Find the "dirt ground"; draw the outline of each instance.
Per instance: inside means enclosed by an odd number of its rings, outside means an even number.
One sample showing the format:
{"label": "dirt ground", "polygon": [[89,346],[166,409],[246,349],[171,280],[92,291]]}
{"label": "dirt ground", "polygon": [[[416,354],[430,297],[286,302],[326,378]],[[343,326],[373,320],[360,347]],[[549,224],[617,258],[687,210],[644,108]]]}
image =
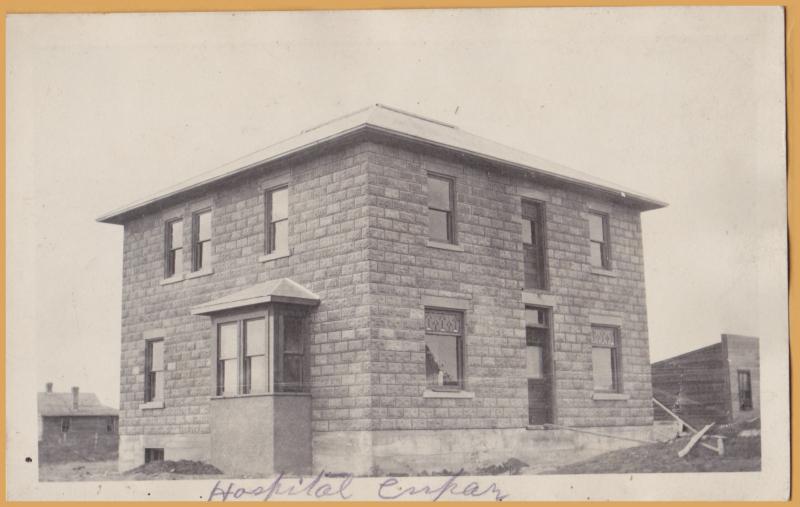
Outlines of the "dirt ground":
{"label": "dirt ground", "polygon": [[[114,461],[53,463],[42,463],[39,467],[39,480],[60,482],[67,481],[83,481],[176,480],[209,479],[222,478],[225,476],[221,472],[215,473],[203,463],[182,461],[176,462],[162,462],[143,466],[133,470],[122,473],[117,470],[118,462]],[[207,472],[205,473],[192,473],[194,472]]]}
{"label": "dirt ground", "polygon": [[[529,464],[513,458],[500,463],[466,471],[468,475],[598,474],[610,473],[619,474],[644,473],[757,471],[761,470],[761,450],[760,423],[754,422],[719,427],[711,433],[725,436],[725,451],[723,456],[698,444],[683,459],[677,454],[690,440],[689,434],[669,442],[642,445],[621,450],[609,452],[586,459],[581,459],[580,452],[576,452],[574,463],[560,466],[546,462]],[[214,467],[204,463],[189,461],[170,461],[151,463],[123,473],[117,471],[117,460],[109,461],[52,463],[41,463],[39,469],[39,481],[102,481],[125,480],[178,480],[230,478]],[[438,470],[419,474],[424,475],[451,475],[454,471]],[[374,475],[386,475],[379,471]],[[560,461],[564,463],[562,455]]]}
{"label": "dirt ground", "polygon": [[[584,461],[560,467],[544,473],[559,474],[647,473],[694,472],[724,472],[757,471],[761,470],[761,446],[760,429],[757,424],[739,424],[721,428],[711,433],[725,436],[723,456],[698,444],[682,459],[677,453],[690,441],[690,436],[685,436],[670,442],[644,445],[607,453]],[[703,440],[711,445],[715,443]]]}

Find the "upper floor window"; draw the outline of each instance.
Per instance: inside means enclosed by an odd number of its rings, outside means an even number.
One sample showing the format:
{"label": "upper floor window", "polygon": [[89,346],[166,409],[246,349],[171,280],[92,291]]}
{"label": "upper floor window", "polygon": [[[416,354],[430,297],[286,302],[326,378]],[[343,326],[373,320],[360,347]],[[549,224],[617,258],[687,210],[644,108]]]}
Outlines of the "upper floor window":
{"label": "upper floor window", "polygon": [[165,241],[166,245],[165,274],[166,278],[181,274],[183,269],[183,221],[179,219],[167,222],[166,227]]}
{"label": "upper floor window", "polygon": [[163,339],[146,341],[145,356],[145,402],[149,402],[159,400],[163,400],[164,396],[164,343]]}
{"label": "upper floor window", "polygon": [[738,380],[738,389],[740,410],[752,410],[753,408],[751,377],[750,370],[738,370],[737,374]]}
{"label": "upper floor window", "polygon": [[592,333],[592,363],[594,390],[602,392],[620,392],[619,352],[619,328],[608,326],[598,326],[594,325],[591,327]]}
{"label": "upper floor window", "polygon": [[464,368],[463,349],[463,313],[443,310],[425,309],[425,342],[426,364],[426,377],[428,386],[435,389],[463,389]]}
{"label": "upper floor window", "polygon": [[282,187],[271,190],[268,190],[265,195],[266,222],[266,232],[265,230],[266,242],[265,248],[267,254],[278,252],[288,252],[288,187]]}
{"label": "upper floor window", "polygon": [[593,212],[589,212],[589,219],[590,245],[590,260],[592,266],[598,267],[610,270],[609,226],[609,220],[608,215]]}
{"label": "upper floor window", "polygon": [[192,271],[199,271],[210,266],[211,246],[211,224],[212,214],[210,210],[207,210],[192,214],[192,249],[193,253],[192,262]]}
{"label": "upper floor window", "polygon": [[544,208],[542,203],[529,200],[522,200],[522,230],[525,284],[525,289],[547,289],[545,243]]}
{"label": "upper floor window", "polygon": [[438,175],[428,174],[428,204],[429,228],[430,238],[435,241],[450,243],[455,243],[455,235],[453,215],[454,205],[454,180]]}

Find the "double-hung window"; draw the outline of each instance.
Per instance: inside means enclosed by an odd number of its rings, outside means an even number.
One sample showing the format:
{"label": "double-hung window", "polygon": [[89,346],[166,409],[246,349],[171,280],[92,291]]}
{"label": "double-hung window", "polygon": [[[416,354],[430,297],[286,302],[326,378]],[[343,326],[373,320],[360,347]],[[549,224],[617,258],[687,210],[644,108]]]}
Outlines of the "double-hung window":
{"label": "double-hung window", "polygon": [[165,240],[166,249],[165,256],[165,277],[168,278],[181,274],[183,270],[183,221],[179,219],[170,221],[166,223]]}
{"label": "double-hung window", "polygon": [[598,392],[621,392],[619,361],[619,331],[618,327],[593,325],[591,338],[592,350],[592,365],[594,390]]}
{"label": "double-hung window", "polygon": [[525,289],[547,289],[545,246],[544,210],[542,203],[529,200],[522,200],[522,230],[525,285]]}
{"label": "double-hung window", "polygon": [[611,269],[610,256],[609,231],[609,219],[608,215],[594,212],[590,212],[588,216],[589,220],[590,246],[590,261],[592,266],[604,269]]}
{"label": "double-hung window", "polygon": [[212,235],[211,230],[211,224],[212,214],[210,210],[199,212],[192,215],[192,271],[200,271],[210,267],[211,253],[211,239]]}
{"label": "double-hung window", "polygon": [[265,236],[266,240],[265,249],[267,254],[288,252],[288,187],[284,187],[268,190],[265,194],[265,206],[266,214],[265,221],[266,227]]}
{"label": "double-hung window", "polygon": [[265,318],[244,320],[242,330],[244,367],[243,376],[243,387],[242,392],[246,394],[263,392],[267,389],[266,336]]}
{"label": "double-hung window", "polygon": [[737,370],[739,402],[740,410],[745,411],[753,409],[752,391],[751,380],[751,375],[749,370]]}
{"label": "double-hung window", "polygon": [[302,323],[300,317],[280,312],[275,314],[276,348],[278,355],[276,370],[276,389],[280,391],[302,391],[304,384],[304,349]]}
{"label": "double-hung window", "polygon": [[230,395],[239,393],[239,322],[229,322],[218,325],[217,348],[218,352],[217,371],[217,395]]}
{"label": "double-hung window", "polygon": [[163,339],[146,341],[145,354],[145,402],[159,401],[164,399],[164,343]]}
{"label": "double-hung window", "polygon": [[217,396],[230,396],[271,392],[305,391],[307,384],[304,331],[302,324],[302,315],[280,305],[276,305],[268,311],[243,318],[222,321],[217,324],[217,378],[216,392]]}
{"label": "double-hung window", "polygon": [[450,178],[432,174],[428,174],[428,200],[429,234],[431,240],[444,243],[455,243],[454,210],[454,181]]}
{"label": "double-hung window", "polygon": [[69,432],[70,426],[70,418],[68,417],[63,417],[61,420],[61,433],[65,433]]}
{"label": "double-hung window", "polygon": [[434,389],[448,389],[457,390],[463,388],[464,371],[463,344],[463,316],[462,312],[434,309],[425,309],[425,353],[427,386]]}

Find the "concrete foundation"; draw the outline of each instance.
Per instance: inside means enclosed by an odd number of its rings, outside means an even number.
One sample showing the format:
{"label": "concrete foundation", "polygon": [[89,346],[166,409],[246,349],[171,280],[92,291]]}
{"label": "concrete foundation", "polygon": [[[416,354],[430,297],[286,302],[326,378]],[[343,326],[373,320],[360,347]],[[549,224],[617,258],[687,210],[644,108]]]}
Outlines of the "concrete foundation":
{"label": "concrete foundation", "polygon": [[299,394],[267,394],[227,398],[216,398],[211,400],[211,445],[210,462],[228,475],[268,476],[275,473],[306,474],[311,471],[311,399],[309,395]]}
{"label": "concrete foundation", "polygon": [[469,473],[483,466],[498,465],[513,457],[529,464],[532,469],[546,469],[584,459],[612,450],[639,445],[635,440],[650,441],[653,436],[653,426],[628,426],[624,427],[578,428],[580,432],[563,429],[495,429],[326,432],[314,435],[314,473],[325,471],[338,473],[347,472],[358,475],[415,474],[464,469]]}
{"label": "concrete foundation", "polygon": [[208,434],[167,434],[161,435],[151,434],[149,435],[121,435],[119,443],[119,460],[118,465],[119,471],[123,472],[144,464],[145,448],[164,448],[164,460],[192,460],[207,461],[210,454],[210,440]]}

